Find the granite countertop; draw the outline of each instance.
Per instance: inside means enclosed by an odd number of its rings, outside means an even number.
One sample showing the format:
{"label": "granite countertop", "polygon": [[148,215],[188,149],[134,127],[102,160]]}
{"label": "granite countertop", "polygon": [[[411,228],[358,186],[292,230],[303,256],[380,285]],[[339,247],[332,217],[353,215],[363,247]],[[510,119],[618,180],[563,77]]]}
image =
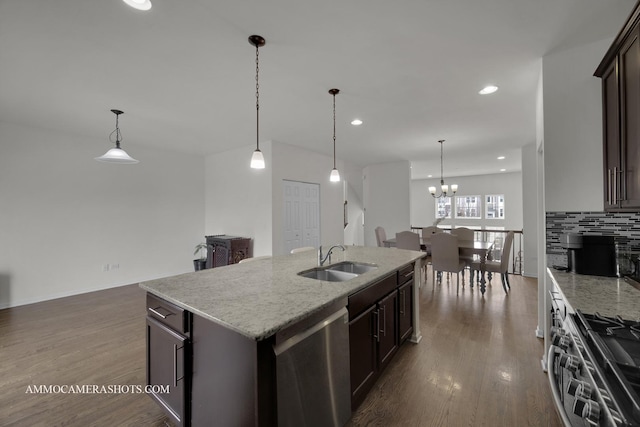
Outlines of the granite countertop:
{"label": "granite countertop", "polygon": [[391,273],[399,268],[426,256],[424,252],[411,251],[392,248],[346,246],[346,251],[334,250],[332,256],[332,264],[344,261],[353,261],[377,264],[378,268],[344,282],[327,282],[298,276],[297,273],[317,266],[317,250],[260,259],[253,261],[173,276],[139,283],[141,288],[187,310],[224,326],[254,340],[260,340],[271,336],[283,328],[300,320],[327,306],[336,300],[343,299],[372,282]]}
{"label": "granite countertop", "polygon": [[562,293],[566,302],[572,311],[578,310],[589,314],[597,312],[605,316],[613,316],[618,315],[624,319],[640,321],[640,291],[621,278],[594,276],[563,272],[548,268],[547,272],[553,281],[554,287]]}

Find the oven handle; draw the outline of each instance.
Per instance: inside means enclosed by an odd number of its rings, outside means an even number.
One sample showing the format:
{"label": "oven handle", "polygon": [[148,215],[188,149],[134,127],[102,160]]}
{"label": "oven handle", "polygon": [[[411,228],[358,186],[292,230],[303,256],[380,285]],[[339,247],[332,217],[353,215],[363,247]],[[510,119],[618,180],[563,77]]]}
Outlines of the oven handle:
{"label": "oven handle", "polygon": [[555,380],[554,374],[555,358],[559,354],[561,350],[552,344],[549,349],[548,355],[547,359],[548,367],[547,371],[554,402],[557,410],[560,416],[565,427],[571,427],[571,422],[566,414],[565,409],[560,397],[560,391],[557,383]]}

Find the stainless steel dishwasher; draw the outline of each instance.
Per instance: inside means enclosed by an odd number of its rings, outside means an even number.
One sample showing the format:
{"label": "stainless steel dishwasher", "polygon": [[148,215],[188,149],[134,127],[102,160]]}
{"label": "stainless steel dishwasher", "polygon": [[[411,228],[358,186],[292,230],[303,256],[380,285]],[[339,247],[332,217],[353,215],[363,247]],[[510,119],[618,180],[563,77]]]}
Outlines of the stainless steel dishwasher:
{"label": "stainless steel dishwasher", "polygon": [[344,426],[351,416],[348,313],[345,307],[299,331],[274,347],[276,358],[278,425],[282,427],[316,426],[320,427],[335,426]]}

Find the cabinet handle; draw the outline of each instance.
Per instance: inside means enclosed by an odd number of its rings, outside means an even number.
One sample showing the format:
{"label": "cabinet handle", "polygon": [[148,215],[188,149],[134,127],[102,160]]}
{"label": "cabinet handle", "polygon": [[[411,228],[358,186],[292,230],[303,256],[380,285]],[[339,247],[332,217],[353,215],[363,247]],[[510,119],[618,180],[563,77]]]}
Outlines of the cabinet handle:
{"label": "cabinet handle", "polygon": [[402,296],[402,301],[403,311],[403,315],[406,310],[406,290],[404,290]]}
{"label": "cabinet handle", "polygon": [[617,205],[618,203],[618,167],[614,165],[613,170],[613,203],[611,204]]}
{"label": "cabinet handle", "polygon": [[400,291],[401,299],[402,303],[399,311],[401,315],[404,315],[405,301],[405,290],[401,290],[403,291]]}
{"label": "cabinet handle", "polygon": [[380,340],[379,332],[380,328],[379,315],[379,310],[375,310],[373,313],[376,318],[375,325],[375,331],[374,335],[373,335],[377,342],[381,341]]}
{"label": "cabinet handle", "polygon": [[[150,307],[148,307],[148,310],[152,312],[154,314],[162,318],[162,319],[166,319],[166,318],[175,313],[169,312],[167,313],[169,314],[164,315],[155,309]],[[162,307],[158,307],[159,310]]]}
{"label": "cabinet handle", "polygon": [[626,174],[626,170],[621,170],[619,171],[620,175],[620,189],[621,187],[620,194],[620,200],[622,201],[626,201],[627,199],[627,195]]}
{"label": "cabinet handle", "polygon": [[172,346],[174,347],[173,352],[173,386],[177,388],[177,381],[184,379],[184,372],[182,377],[178,378],[177,375],[177,354],[178,350],[185,348],[183,346],[179,347],[175,344]]}
{"label": "cabinet handle", "polygon": [[380,333],[381,331],[386,338],[386,308],[385,306],[381,306],[380,308],[382,311],[384,316],[383,319],[383,329],[379,329]]}
{"label": "cabinet handle", "polygon": [[607,204],[611,205],[613,204],[612,197],[612,172],[610,168],[607,171]]}

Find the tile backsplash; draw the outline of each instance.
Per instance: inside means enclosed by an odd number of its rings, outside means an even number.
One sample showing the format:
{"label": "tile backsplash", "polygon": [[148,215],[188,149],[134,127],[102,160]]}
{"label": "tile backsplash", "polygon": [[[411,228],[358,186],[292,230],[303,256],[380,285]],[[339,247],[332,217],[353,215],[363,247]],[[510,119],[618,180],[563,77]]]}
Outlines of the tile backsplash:
{"label": "tile backsplash", "polygon": [[640,213],[617,213],[595,212],[546,212],[546,255],[566,255],[566,250],[561,247],[560,239],[563,234],[570,233],[578,233],[586,235],[616,235],[616,242],[627,246],[634,252],[640,252]]}

